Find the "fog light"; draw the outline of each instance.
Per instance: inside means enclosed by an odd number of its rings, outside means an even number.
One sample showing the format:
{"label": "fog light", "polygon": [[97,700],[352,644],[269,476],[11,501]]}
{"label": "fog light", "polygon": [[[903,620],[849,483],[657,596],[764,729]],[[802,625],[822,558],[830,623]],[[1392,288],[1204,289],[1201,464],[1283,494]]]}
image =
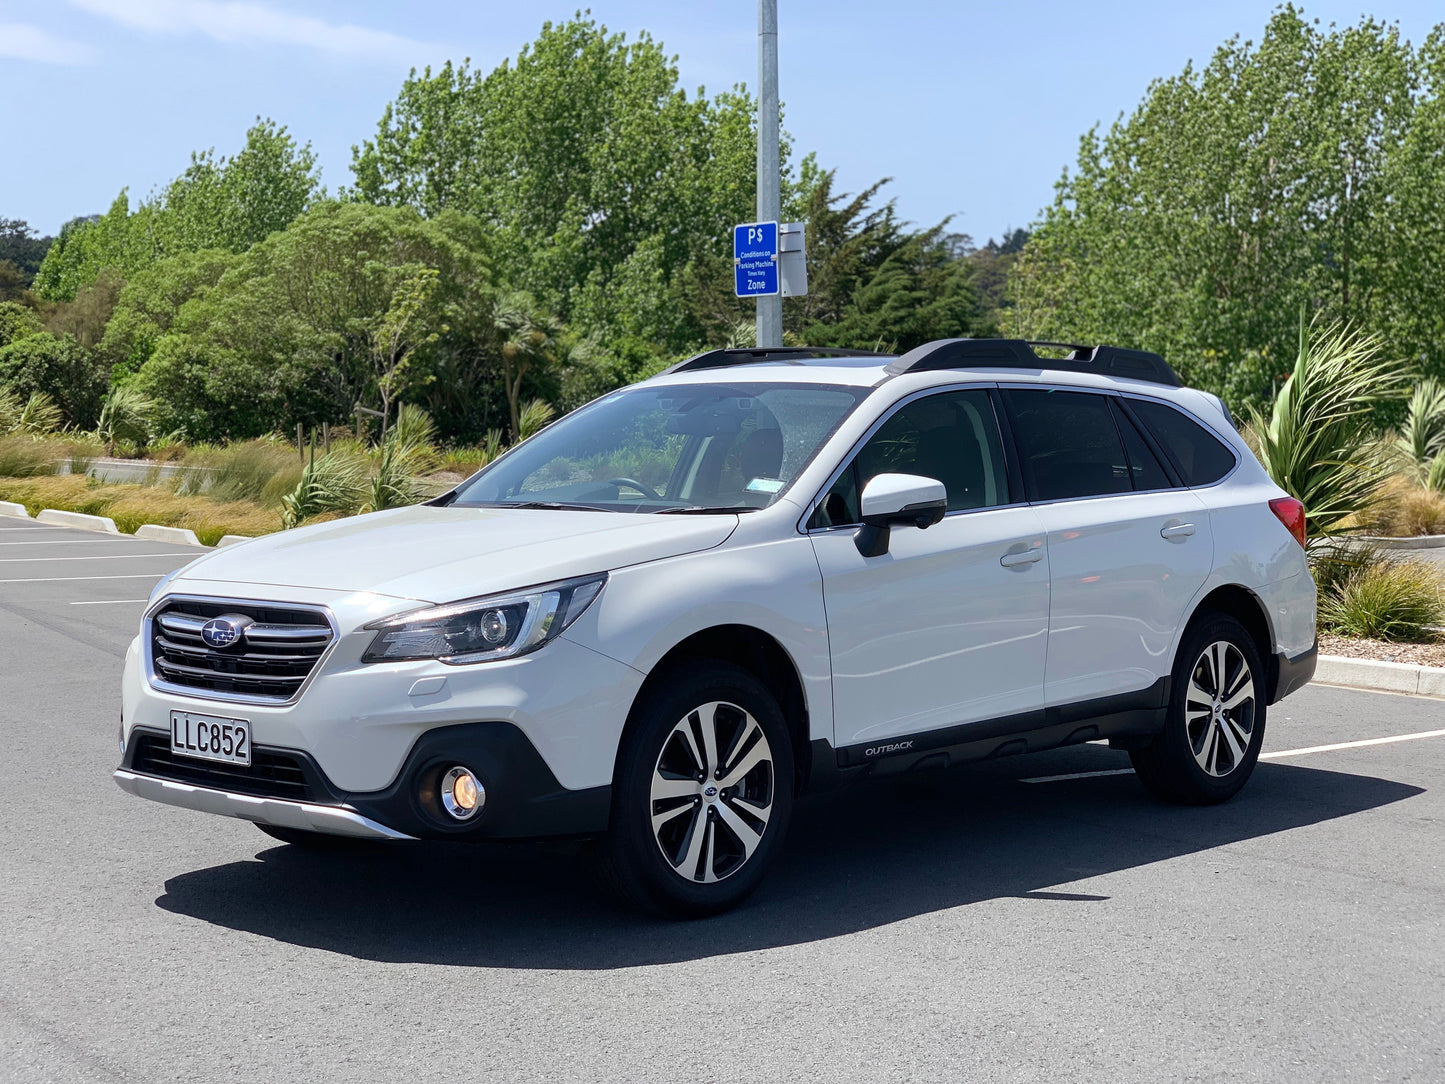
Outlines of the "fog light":
{"label": "fog light", "polygon": [[471,771],[464,767],[455,766],[443,775],[441,782],[441,795],[442,803],[448,814],[456,820],[467,820],[481,810],[486,800],[485,790],[480,781]]}

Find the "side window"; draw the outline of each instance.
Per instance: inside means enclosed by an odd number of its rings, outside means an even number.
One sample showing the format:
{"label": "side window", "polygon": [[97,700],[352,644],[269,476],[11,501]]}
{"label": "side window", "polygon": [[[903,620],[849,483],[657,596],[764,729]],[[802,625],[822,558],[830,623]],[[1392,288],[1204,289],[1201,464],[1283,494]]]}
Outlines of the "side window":
{"label": "side window", "polygon": [[909,403],[890,416],[861,449],[829,491],[811,522],[812,526],[834,526],[860,522],[859,495],[869,480],[881,473],[907,473],[936,479],[945,485],[949,512],[1010,504],[1006,463],[992,403],[986,390],[974,389],[938,394]]}
{"label": "side window", "polygon": [[1111,397],[1110,401],[1128,459],[1133,487],[1135,491],[1150,491],[1171,488],[1173,484],[1167,472],[1144,438],[1116,400]]}
{"label": "side window", "polygon": [[1166,451],[1187,486],[1203,486],[1216,482],[1236,466],[1236,456],[1227,446],[1204,427],[1176,409],[1161,403],[1138,399],[1130,399],[1130,405],[1154,438]]}
{"label": "side window", "polygon": [[1082,392],[1038,389],[1011,389],[1006,391],[1026,482],[1031,486],[1030,500],[1044,501],[1130,492],[1133,488],[1128,462],[1107,396]]}

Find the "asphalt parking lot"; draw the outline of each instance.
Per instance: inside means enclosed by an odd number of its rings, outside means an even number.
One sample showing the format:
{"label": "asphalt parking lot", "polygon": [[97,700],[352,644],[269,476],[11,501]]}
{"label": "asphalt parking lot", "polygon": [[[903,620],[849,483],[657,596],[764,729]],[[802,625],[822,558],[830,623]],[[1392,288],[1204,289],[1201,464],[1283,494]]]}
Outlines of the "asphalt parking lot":
{"label": "asphalt parking lot", "polygon": [[734,914],[690,925],[646,920],[616,908],[585,873],[579,844],[365,847],[319,857],[277,844],[250,825],[135,800],[113,785],[122,653],[154,581],[198,551],[0,519],[0,818],[0,1081],[442,1081],[680,1080],[1445,1081],[1445,701],[1311,687],[1272,709],[1262,765],[1239,799],[1215,809],[1173,809],[1147,799],[1119,753],[1095,746],[855,787],[801,804],[783,861],[756,897]]}

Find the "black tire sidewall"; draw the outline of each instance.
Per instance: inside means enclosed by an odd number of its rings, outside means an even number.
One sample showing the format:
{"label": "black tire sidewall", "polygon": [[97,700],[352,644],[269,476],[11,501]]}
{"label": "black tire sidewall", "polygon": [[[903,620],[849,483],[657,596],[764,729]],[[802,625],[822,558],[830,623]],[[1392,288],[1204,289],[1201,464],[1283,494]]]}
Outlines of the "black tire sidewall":
{"label": "black tire sidewall", "polygon": [[[1174,665],[1164,731],[1136,760],[1136,767],[1149,788],[1166,799],[1191,804],[1212,804],[1228,800],[1246,784],[1257,762],[1265,731],[1267,708],[1267,675],[1256,643],[1241,623],[1226,614],[1211,614],[1194,623],[1183,636]],[[1210,776],[1196,761],[1189,739],[1185,716],[1186,699],[1193,669],[1205,647],[1217,641],[1228,641],[1240,651],[1250,668],[1255,694],[1255,713],[1250,742],[1240,763],[1225,777]]]}
{"label": "black tire sidewall", "polygon": [[[615,885],[636,904],[673,917],[699,917],[724,911],[736,905],[758,885],[781,846],[791,817],[794,783],[792,747],[788,727],[777,701],[759,680],[742,668],[726,663],[710,662],[672,669],[638,703],[624,731],[614,775],[611,818],[605,846]],[[725,879],[707,885],[691,882],[678,875],[665,860],[651,830],[651,776],[665,739],[685,714],[710,701],[727,701],[747,710],[760,725],[772,750],[774,778],[773,806],[760,845],[744,865]]]}

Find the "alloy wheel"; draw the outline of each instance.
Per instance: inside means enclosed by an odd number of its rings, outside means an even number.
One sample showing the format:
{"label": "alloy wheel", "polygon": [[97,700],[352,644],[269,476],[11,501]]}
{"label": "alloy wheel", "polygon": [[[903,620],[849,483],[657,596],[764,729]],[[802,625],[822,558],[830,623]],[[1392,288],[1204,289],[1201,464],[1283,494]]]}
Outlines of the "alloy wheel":
{"label": "alloy wheel", "polygon": [[761,842],[772,810],[775,786],[772,751],[764,731],[752,714],[735,704],[715,700],[697,707],[678,721],[664,742],[651,777],[650,806],[652,833],[666,861],[679,876],[698,883],[712,883],[730,877],[750,859]]}
{"label": "alloy wheel", "polygon": [[1193,667],[1185,701],[1185,722],[1189,743],[1196,761],[1206,773],[1217,778],[1227,776],[1243,762],[1253,736],[1256,710],[1255,684],[1249,664],[1238,647],[1226,639],[1206,645]]}

